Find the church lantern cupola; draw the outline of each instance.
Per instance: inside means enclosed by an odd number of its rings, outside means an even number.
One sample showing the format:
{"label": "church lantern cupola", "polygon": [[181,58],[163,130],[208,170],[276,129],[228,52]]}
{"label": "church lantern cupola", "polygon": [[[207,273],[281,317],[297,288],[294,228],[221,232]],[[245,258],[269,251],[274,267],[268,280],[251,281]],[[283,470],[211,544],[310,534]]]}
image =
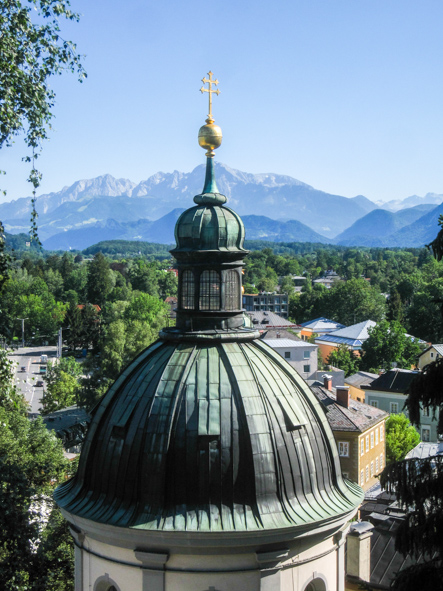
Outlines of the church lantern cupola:
{"label": "church lantern cupola", "polygon": [[205,125],[200,128],[198,138],[199,144],[206,150],[206,175],[202,193],[194,197],[195,206],[183,212],[176,224],[175,231],[176,246],[171,252],[176,259],[179,273],[177,320],[177,328],[186,331],[229,330],[241,327],[244,323],[241,298],[242,261],[248,252],[244,247],[245,230],[241,218],[225,205],[227,198],[220,193],[216,183],[214,169],[214,150],[220,146],[222,141],[222,133],[219,126],[215,125],[212,115],[212,94],[220,94],[219,89],[211,88],[218,85],[218,80],[213,80],[211,71],[207,78],[203,78],[203,83],[208,84],[209,88],[202,87],[200,91],[209,93],[209,113]]}

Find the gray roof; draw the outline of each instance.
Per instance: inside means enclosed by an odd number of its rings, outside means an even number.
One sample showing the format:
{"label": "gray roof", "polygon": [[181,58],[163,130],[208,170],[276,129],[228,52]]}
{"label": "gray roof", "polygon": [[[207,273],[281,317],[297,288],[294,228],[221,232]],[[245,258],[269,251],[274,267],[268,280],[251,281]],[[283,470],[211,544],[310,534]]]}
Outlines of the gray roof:
{"label": "gray roof", "polygon": [[317,382],[310,387],[325,410],[327,419],[333,431],[345,431],[364,432],[383,419],[388,417],[388,413],[379,409],[352,399],[349,400],[349,407],[347,408],[336,401],[336,396],[335,392],[327,390]]}
{"label": "gray roof", "polygon": [[64,448],[70,448],[80,444],[84,441],[91,417],[84,409],[76,406],[72,406],[54,412],[43,417],[43,421],[49,430],[54,430],[56,434],[63,442]]}
{"label": "gray roof", "polygon": [[419,356],[423,355],[423,354],[432,349],[434,349],[439,355],[443,356],[443,344],[432,344],[432,345],[428,347],[424,350],[421,352]]}
{"label": "gray roof", "polygon": [[346,338],[364,340],[369,337],[368,329],[376,326],[375,322],[371,320],[367,320],[335,331],[330,335]]}
{"label": "gray roof", "polygon": [[410,370],[396,368],[388,371],[382,374],[370,384],[362,386],[364,390],[371,391],[379,391],[405,394],[412,381],[419,372]]}
{"label": "gray roof", "polygon": [[414,458],[423,459],[434,456],[439,455],[443,455],[443,442],[437,443],[425,442],[421,442],[406,455],[406,459],[410,459]]}
{"label": "gray roof", "polygon": [[306,342],[297,336],[294,331],[297,329],[293,329],[289,328],[266,328],[260,331],[260,338],[265,340],[272,339],[276,339],[281,338],[288,339],[295,342]]}
{"label": "gray roof", "polygon": [[326,335],[317,337],[316,342],[330,342],[339,344],[343,343],[349,346],[360,347],[369,336],[368,329],[375,326],[377,324],[371,320],[367,320],[357,324],[334,331]]}
{"label": "gray roof", "polygon": [[300,326],[311,329],[315,332],[316,331],[321,331],[325,330],[332,331],[346,327],[342,324],[324,317],[320,317],[303,323]]}
{"label": "gray roof", "polygon": [[392,581],[396,573],[407,568],[413,564],[423,562],[423,556],[421,552],[417,559],[412,559],[410,555],[404,555],[395,549],[395,535],[401,521],[390,518],[383,523],[374,527],[371,543],[370,562],[371,566],[370,573],[370,585],[383,589],[389,589]]}
{"label": "gray roof", "polygon": [[373,373],[361,371],[345,378],[345,383],[349,385],[354,386],[358,388],[364,384],[370,384],[373,380],[378,378],[380,375]]}
{"label": "gray roof", "polygon": [[267,344],[273,348],[291,348],[295,347],[302,348],[307,348],[316,349],[317,345],[306,342],[302,340],[296,341],[291,339],[281,338],[269,339],[265,338],[264,340]]}
{"label": "gray roof", "polygon": [[260,329],[262,326],[263,328],[270,327],[297,327],[298,325],[289,320],[286,319],[273,312],[259,311],[247,311],[246,313],[252,320],[254,328]]}
{"label": "gray roof", "polygon": [[194,341],[158,340],[128,366],[96,407],[82,452],[77,475],[54,492],[57,503],[69,513],[109,525],[150,530],[189,531],[254,531],[290,528],[315,528],[318,524],[349,515],[360,503],[363,495],[359,485],[342,479],[337,449],[330,428],[318,401],[294,369],[261,339],[227,341],[226,330],[219,336],[196,335]]}

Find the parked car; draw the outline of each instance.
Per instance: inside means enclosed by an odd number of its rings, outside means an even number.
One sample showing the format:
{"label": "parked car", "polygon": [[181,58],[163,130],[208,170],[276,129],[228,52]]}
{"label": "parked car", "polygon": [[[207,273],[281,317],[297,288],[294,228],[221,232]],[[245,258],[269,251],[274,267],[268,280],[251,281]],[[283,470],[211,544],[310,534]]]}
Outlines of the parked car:
{"label": "parked car", "polygon": [[21,366],[21,372],[25,372],[26,371],[26,367],[25,366]]}
{"label": "parked car", "polygon": [[44,385],[44,384],[43,380],[37,380],[36,385],[36,387],[43,387]]}

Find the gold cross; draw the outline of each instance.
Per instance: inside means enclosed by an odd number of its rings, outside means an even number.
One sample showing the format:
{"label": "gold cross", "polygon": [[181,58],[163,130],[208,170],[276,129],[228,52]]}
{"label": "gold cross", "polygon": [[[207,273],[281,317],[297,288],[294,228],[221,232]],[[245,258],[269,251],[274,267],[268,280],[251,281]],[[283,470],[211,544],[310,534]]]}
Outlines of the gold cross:
{"label": "gold cross", "polygon": [[212,113],[212,95],[214,92],[217,96],[221,93],[219,89],[212,89],[212,85],[217,86],[219,82],[217,79],[213,81],[212,76],[213,74],[211,70],[208,74],[209,79],[203,77],[202,81],[204,84],[208,83],[209,87],[208,89],[202,86],[200,90],[202,93],[207,92],[209,93],[209,113],[208,118],[213,122]]}

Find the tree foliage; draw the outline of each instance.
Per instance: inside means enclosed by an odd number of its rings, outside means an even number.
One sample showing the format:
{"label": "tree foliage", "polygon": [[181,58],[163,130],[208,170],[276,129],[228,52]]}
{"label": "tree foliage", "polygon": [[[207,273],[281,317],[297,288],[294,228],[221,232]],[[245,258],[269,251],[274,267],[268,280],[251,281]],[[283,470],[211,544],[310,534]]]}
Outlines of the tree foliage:
{"label": "tree foliage", "polygon": [[389,322],[384,320],[369,329],[369,337],[364,342],[362,346],[362,354],[361,369],[367,371],[377,371],[380,369],[389,369],[394,362],[400,368],[408,369],[416,365],[418,356],[421,350],[417,340],[409,337],[406,333],[406,329],[397,321]]}
{"label": "tree foliage", "polygon": [[420,437],[417,431],[411,424],[405,413],[392,414],[386,422],[386,446],[387,464],[399,461],[405,458],[406,454],[416,446],[420,441]]}
{"label": "tree foliage", "polygon": [[57,363],[48,362],[47,371],[46,375],[44,379],[46,386],[42,401],[42,407],[41,411],[42,415],[46,415],[58,410],[68,407],[77,403],[77,399],[80,389],[80,384],[79,379],[82,371],[80,366],[73,357],[61,358]]}
{"label": "tree foliage", "polygon": [[[81,82],[86,76],[74,43],[61,37],[60,19],[64,18],[70,21],[78,21],[78,15],[71,10],[69,0],[30,0],[26,3],[19,0],[0,0],[0,149],[11,145],[15,137],[22,134],[29,151],[23,160],[32,163],[28,180],[33,188],[30,237],[39,243],[37,231],[36,190],[40,184],[41,176],[35,162],[40,152],[41,142],[46,139],[51,125],[55,95],[49,84],[50,78],[67,70],[77,73]],[[0,236],[0,268],[8,264],[4,248],[4,240]]]}
{"label": "tree foliage", "polygon": [[327,364],[331,365],[344,371],[346,377],[355,373],[359,370],[360,358],[355,355],[346,345],[342,343],[330,353],[327,359]]}
{"label": "tree foliage", "polygon": [[87,296],[90,303],[103,307],[107,297],[113,288],[113,278],[108,261],[100,251],[94,257],[93,261],[88,265],[87,284]]}
{"label": "tree foliage", "polygon": [[4,350],[0,350],[0,544],[0,574],[1,588],[7,591],[25,591],[42,588],[52,591],[73,591],[73,547],[66,523],[62,522],[60,514],[52,499],[52,492],[55,486],[72,473],[73,466],[64,457],[61,443],[45,426],[41,418],[31,421],[27,417],[27,409],[24,400],[14,387],[12,366]]}

